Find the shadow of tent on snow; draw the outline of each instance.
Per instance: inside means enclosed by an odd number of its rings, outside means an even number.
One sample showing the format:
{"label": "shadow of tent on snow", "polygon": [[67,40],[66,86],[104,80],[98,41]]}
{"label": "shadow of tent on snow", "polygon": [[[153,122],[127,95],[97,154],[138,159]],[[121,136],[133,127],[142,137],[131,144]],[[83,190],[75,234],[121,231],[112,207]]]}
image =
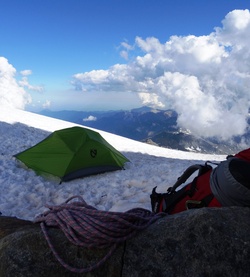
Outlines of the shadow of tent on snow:
{"label": "shadow of tent on snow", "polygon": [[85,128],[75,126],[77,127],[68,128],[56,131],[51,134],[46,138],[34,146],[26,150],[15,155],[14,156],[28,167],[34,170],[38,175],[47,174],[51,174],[58,177],[63,181],[68,181],[73,179],[106,172],[122,169],[125,163],[130,161],[106,141],[98,132]]}

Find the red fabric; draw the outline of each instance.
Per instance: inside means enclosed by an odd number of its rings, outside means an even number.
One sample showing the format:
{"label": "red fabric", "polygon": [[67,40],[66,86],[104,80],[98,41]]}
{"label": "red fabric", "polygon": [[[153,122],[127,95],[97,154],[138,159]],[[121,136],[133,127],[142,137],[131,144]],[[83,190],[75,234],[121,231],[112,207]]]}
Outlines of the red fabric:
{"label": "red fabric", "polygon": [[235,155],[235,157],[240,158],[242,159],[250,162],[250,148],[247,149],[242,151]]}
{"label": "red fabric", "polygon": [[[201,200],[208,195],[212,193],[210,187],[209,179],[210,179],[211,170],[197,178],[196,189],[196,191],[193,197],[191,198],[188,196],[187,196],[178,203],[170,214],[173,214],[181,212],[185,210],[186,210],[186,201],[189,200],[195,200],[199,201]],[[215,197],[214,197],[210,203],[209,203],[208,207],[221,207],[221,205]],[[186,188],[187,190],[190,189],[191,184],[188,184]]]}
{"label": "red fabric", "polygon": [[[197,178],[196,191],[191,199],[188,195],[178,203],[170,214],[173,214],[181,212],[185,210],[186,210],[186,201],[189,200],[195,200],[199,201],[201,200],[208,195],[211,194],[210,182],[209,182],[211,171],[208,171],[208,172],[201,176]],[[236,154],[235,157],[245,160],[250,162],[250,148],[248,148]],[[221,207],[221,205],[218,200],[214,197],[213,199],[208,206],[209,207]],[[191,185],[191,184],[189,184],[185,187],[188,191]]]}

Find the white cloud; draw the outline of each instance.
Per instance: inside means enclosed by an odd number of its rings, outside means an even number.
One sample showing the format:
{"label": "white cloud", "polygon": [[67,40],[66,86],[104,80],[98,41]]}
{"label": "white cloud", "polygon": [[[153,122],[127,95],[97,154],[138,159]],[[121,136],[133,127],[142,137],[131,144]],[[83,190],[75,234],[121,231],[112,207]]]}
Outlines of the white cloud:
{"label": "white cloud", "polygon": [[126,60],[130,59],[129,58],[129,52],[134,49],[134,46],[132,46],[128,43],[124,41],[125,42],[122,42],[120,46],[123,50],[120,51],[120,56]]}
{"label": "white cloud", "polygon": [[122,93],[134,92],[139,95],[143,104],[174,109],[179,113],[178,121],[179,127],[186,128],[199,135],[206,136],[216,136],[227,139],[234,135],[244,134],[247,124],[248,110],[250,106],[250,24],[250,10],[234,10],[226,15],[222,22],[222,27],[216,27],[211,34],[204,36],[172,36],[165,43],[161,43],[157,38],[152,37],[144,39],[137,36],[133,48],[127,43],[122,43],[124,50],[123,57],[128,58],[127,52],[138,49],[144,53],[122,65],[117,64],[112,66],[107,70],[98,70],[74,75],[72,83],[76,88],[94,93],[98,91],[107,92],[114,91]]}
{"label": "white cloud", "polygon": [[20,86],[21,86],[33,91],[41,92],[43,91],[43,87],[41,86],[34,86],[29,83],[27,75],[28,76],[32,74],[32,70],[24,70],[19,73],[23,76],[21,80],[18,82]]}
{"label": "white cloud", "polygon": [[223,29],[226,30],[227,30],[232,33],[232,32],[239,31],[243,31],[247,28],[249,28],[250,22],[250,14],[249,10],[245,9],[247,10],[235,10],[231,12],[228,13],[223,21]]}
{"label": "white cloud", "polygon": [[24,71],[20,71],[20,74],[24,76],[27,76],[32,74],[32,71],[30,70],[22,70]]}
{"label": "white cloud", "polygon": [[18,82],[20,86],[25,87],[30,90],[40,92],[44,91],[43,90],[43,86],[34,86],[30,84],[27,77],[25,76],[30,75],[26,73],[19,82]]}
{"label": "white cloud", "polygon": [[128,60],[128,51],[123,50],[120,52],[120,56],[126,60]]}
{"label": "white cloud", "polygon": [[6,58],[2,57],[0,57],[0,105],[4,105],[4,106],[16,108],[20,109],[24,109],[27,104],[31,103],[31,96],[25,91],[23,87],[19,85],[15,78],[16,73],[16,69],[10,64]]}
{"label": "white cloud", "polygon": [[43,108],[45,109],[50,107],[51,105],[51,101],[50,100],[46,100],[42,105]]}
{"label": "white cloud", "polygon": [[94,116],[91,115],[89,116],[88,117],[83,119],[84,122],[91,121],[95,121],[98,119]]}
{"label": "white cloud", "polygon": [[142,101],[142,103],[144,106],[148,106],[149,105],[153,107],[160,108],[164,108],[164,104],[159,101],[159,97],[156,93],[152,93],[143,92],[139,93],[139,96]]}

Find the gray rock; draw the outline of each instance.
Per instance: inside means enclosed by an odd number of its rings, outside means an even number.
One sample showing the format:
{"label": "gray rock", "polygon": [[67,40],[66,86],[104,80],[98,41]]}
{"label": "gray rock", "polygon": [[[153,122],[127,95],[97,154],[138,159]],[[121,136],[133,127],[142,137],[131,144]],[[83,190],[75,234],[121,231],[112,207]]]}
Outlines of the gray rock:
{"label": "gray rock", "polygon": [[[250,276],[250,208],[230,207],[232,208],[206,208],[187,211],[160,219],[151,226],[120,246],[108,261],[99,268],[89,273],[77,274],[67,270],[56,260],[45,239],[39,225],[28,222],[24,222],[13,219],[16,231],[10,228],[10,217],[8,227],[13,231],[4,233],[6,218],[0,217],[0,234],[6,234],[0,238],[0,277],[47,277],[82,276],[135,277],[188,276],[197,277]],[[89,250],[72,245],[60,230],[51,227],[49,235],[61,257],[68,263],[74,267],[85,267],[100,260],[105,254],[107,250]]]}
{"label": "gray rock", "polygon": [[14,217],[0,216],[0,239],[12,233],[22,229],[25,228],[34,227],[34,224],[30,221],[18,219],[19,218]]}
{"label": "gray rock", "polygon": [[[23,228],[6,236],[0,240],[0,277],[57,277],[86,276],[90,277],[94,276],[98,277],[109,276],[120,276],[120,274],[123,252],[123,248],[122,246],[118,248],[110,259],[95,271],[86,274],[77,274],[65,269],[56,259],[49,247],[43,233],[38,225],[33,224],[33,228]],[[51,228],[48,233],[56,249],[63,260],[73,267],[78,268],[83,268],[88,267],[97,262],[107,253],[107,250],[91,250],[83,248],[80,248],[70,243],[59,229]],[[1,216],[0,219],[0,227],[1,223]]]}
{"label": "gray rock", "polygon": [[233,208],[206,208],[186,211],[160,220],[136,237],[126,242],[126,250],[124,258],[123,277],[156,276],[186,276],[199,277],[216,276],[220,277],[227,276],[250,276],[250,208],[231,207]]}

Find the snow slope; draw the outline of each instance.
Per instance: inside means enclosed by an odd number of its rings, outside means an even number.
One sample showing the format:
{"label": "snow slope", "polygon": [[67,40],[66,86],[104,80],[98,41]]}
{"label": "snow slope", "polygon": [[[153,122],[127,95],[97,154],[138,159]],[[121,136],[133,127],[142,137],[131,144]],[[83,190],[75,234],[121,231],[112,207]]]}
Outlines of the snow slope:
{"label": "snow slope", "polygon": [[23,167],[13,156],[13,155],[34,145],[46,137],[55,130],[76,126],[76,124],[43,116],[20,110],[6,108],[0,106],[0,185],[1,189],[0,200],[0,211],[2,215],[19,217],[19,218],[32,220],[39,214],[46,210],[45,204],[56,205],[66,201],[70,197],[74,195],[81,195],[88,204],[92,205],[101,210],[120,211],[122,212],[134,208],[139,207],[150,209],[150,194],[153,187],[157,186],[159,192],[165,192],[167,188],[173,184],[183,171],[190,165],[208,160],[213,161],[219,161],[225,159],[226,155],[231,153],[225,153],[225,156],[200,154],[167,149],[142,143],[105,132],[98,131],[104,138],[118,150],[124,154],[131,162],[126,165],[126,170],[116,171],[74,180],[70,182],[59,184],[58,179],[54,178],[47,179],[36,175],[33,171]]}

